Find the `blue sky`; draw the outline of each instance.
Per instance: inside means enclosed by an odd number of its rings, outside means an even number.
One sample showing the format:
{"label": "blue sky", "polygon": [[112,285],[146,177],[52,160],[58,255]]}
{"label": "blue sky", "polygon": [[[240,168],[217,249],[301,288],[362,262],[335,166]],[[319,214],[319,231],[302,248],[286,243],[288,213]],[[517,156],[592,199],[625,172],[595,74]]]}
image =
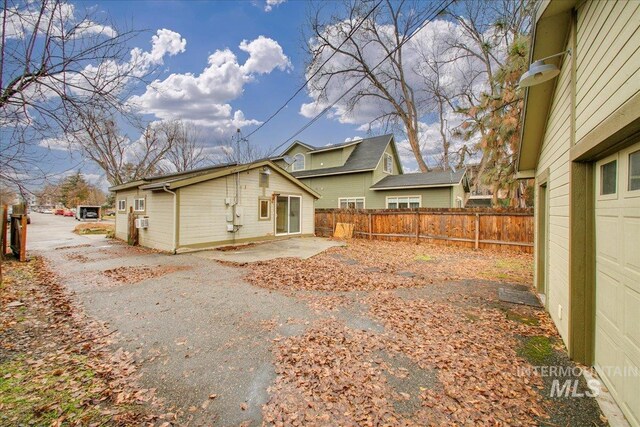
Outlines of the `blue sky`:
{"label": "blue sky", "polygon": [[[291,69],[284,71],[276,69],[269,73],[258,76],[254,82],[244,85],[242,96],[229,101],[233,108],[242,111],[247,118],[263,121],[268,117],[304,83],[304,57],[302,32],[307,8],[307,1],[289,1],[272,7],[270,12],[265,11],[266,1],[250,1],[107,1],[95,3],[83,2],[84,6],[96,5],[120,27],[130,27],[149,30],[137,37],[133,44],[147,50],[152,35],[159,29],[165,28],[179,33],[187,42],[185,52],[164,59],[164,64],[155,77],[161,79],[172,73],[201,73],[207,64],[207,57],[217,50],[229,49],[238,56],[238,63],[243,63],[249,55],[238,48],[243,40],[253,40],[262,35],[277,42],[291,62]],[[273,120],[252,137],[253,143],[273,147],[283,142],[309,120],[298,113],[301,103],[311,101],[304,90]],[[314,145],[342,142],[346,138],[365,134],[357,131],[356,125],[344,125],[324,117],[297,138]],[[243,129],[243,134],[248,134],[256,126],[248,126]]]}
{"label": "blue sky", "polygon": [[[192,122],[200,128],[204,142],[209,146],[229,144],[237,126],[247,135],[284,103],[305,82],[305,63],[308,59],[304,47],[303,33],[311,4],[304,0],[190,1],[76,1],[70,0],[75,9],[75,19],[81,19],[86,12],[94,22],[110,25],[117,31],[134,30],[142,31],[128,44],[131,54],[130,64],[140,65],[146,70],[154,68],[148,84],[138,83],[128,101],[144,114],[146,121],[181,119]],[[349,138],[366,137],[369,123],[390,107],[374,102],[359,103],[352,112],[347,106],[345,98],[295,139],[318,146],[342,142]],[[279,146],[287,147],[286,141],[324,107],[322,99],[315,98],[305,89],[273,120],[251,137],[251,144],[261,148],[261,153],[271,154]],[[424,27],[403,52],[411,85],[417,92],[425,94],[425,84],[416,67],[422,60],[417,52],[426,52],[445,37],[460,37],[460,27],[439,17]],[[81,159],[79,152],[68,152],[63,142],[54,139],[41,142],[40,151],[51,146],[49,161],[54,172],[69,173],[80,168],[90,180],[106,188],[106,181],[97,166]],[[427,108],[420,119],[420,142],[428,164],[434,165],[442,147],[435,114]],[[396,135],[396,141],[406,171],[416,171],[416,163],[403,135]],[[442,84],[454,85],[467,74],[478,75],[467,72],[474,64],[465,63],[455,64],[455,73],[444,73]],[[332,80],[327,92],[331,101],[340,96],[356,77],[349,81]],[[377,63],[382,51],[374,46],[365,52],[371,63]],[[452,130],[462,119],[450,110],[447,114],[448,127]],[[128,138],[137,141],[141,132],[125,127]],[[442,2],[425,1],[421,4],[427,11]],[[344,59],[337,55],[330,62],[339,67]],[[330,10],[339,4],[328,1],[323,4]],[[384,129],[374,127],[373,134],[383,133]]]}

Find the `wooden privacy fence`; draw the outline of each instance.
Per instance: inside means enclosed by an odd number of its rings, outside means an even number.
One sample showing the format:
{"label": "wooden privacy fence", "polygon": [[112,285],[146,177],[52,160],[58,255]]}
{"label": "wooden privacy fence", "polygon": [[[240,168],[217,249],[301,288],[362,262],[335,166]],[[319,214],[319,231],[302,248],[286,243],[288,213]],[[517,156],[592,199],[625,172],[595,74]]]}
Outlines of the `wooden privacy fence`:
{"label": "wooden privacy fence", "polygon": [[354,237],[359,238],[421,242],[422,241],[463,246],[479,249],[512,250],[531,253],[533,249],[534,223],[532,210],[525,209],[498,210],[494,209],[423,209],[383,210],[359,210],[315,209],[315,230],[317,236],[332,236],[337,223],[347,223],[354,224]]}

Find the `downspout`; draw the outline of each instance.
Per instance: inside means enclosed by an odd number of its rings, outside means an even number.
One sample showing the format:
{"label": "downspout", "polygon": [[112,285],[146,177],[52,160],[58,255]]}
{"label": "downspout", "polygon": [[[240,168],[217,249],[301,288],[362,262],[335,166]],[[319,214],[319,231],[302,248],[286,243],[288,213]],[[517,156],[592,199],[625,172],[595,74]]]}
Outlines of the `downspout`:
{"label": "downspout", "polygon": [[169,184],[165,184],[162,188],[166,192],[173,195],[174,204],[173,209],[173,246],[172,253],[175,254],[177,253],[178,242],[177,241],[177,234],[176,230],[177,224],[177,196],[176,192],[169,190],[168,187]]}

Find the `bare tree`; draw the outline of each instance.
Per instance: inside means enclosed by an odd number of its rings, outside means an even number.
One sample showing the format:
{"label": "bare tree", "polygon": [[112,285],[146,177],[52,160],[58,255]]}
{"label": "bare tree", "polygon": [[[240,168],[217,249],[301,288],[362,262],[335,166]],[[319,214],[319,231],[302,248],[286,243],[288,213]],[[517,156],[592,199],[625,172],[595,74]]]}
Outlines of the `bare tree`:
{"label": "bare tree", "polygon": [[[373,1],[351,0],[343,2],[341,11],[327,19],[321,10],[317,10],[310,19],[311,37],[307,37],[307,48],[310,60],[307,66],[307,74],[316,76],[310,82],[311,91],[322,101],[332,102],[330,90],[334,81],[342,82],[342,88],[360,79],[364,79],[349,95],[346,108],[353,110],[366,104],[377,106],[380,113],[372,122],[391,124],[401,124],[404,129],[420,170],[425,171],[429,169],[422,155],[419,136],[419,120],[423,113],[418,95],[407,74],[411,64],[404,63],[408,47],[407,42],[422,25],[437,14],[436,5],[418,1],[383,1],[365,21],[358,27],[363,18],[374,6]],[[334,59],[322,66],[330,55],[335,55]]]}
{"label": "bare tree", "polygon": [[56,138],[61,134],[78,130],[76,120],[79,110],[86,110],[98,106],[120,109],[129,82],[145,73],[144,67],[129,58],[128,42],[137,33],[130,31],[118,32],[110,25],[97,21],[91,15],[77,16],[77,8],[59,0],[42,0],[37,2],[25,0],[3,0],[3,10],[0,16],[0,130],[2,142],[0,153],[0,178],[21,185],[26,181],[42,180],[49,172],[42,167],[42,152],[33,148],[43,139]]}
{"label": "bare tree", "polygon": [[103,110],[91,109],[84,111],[79,111],[78,120],[78,130],[68,135],[70,145],[80,150],[85,157],[93,161],[105,172],[108,182],[113,186],[154,174],[159,171],[159,164],[165,158],[172,148],[174,141],[160,138],[157,130],[152,126],[147,126],[138,140],[132,140],[120,132],[115,115]]}
{"label": "bare tree", "polygon": [[160,122],[154,126],[160,138],[169,148],[165,155],[165,162],[160,162],[158,166],[161,171],[166,172],[183,172],[203,166],[211,161],[210,156],[208,156],[202,141],[200,130],[190,123],[178,120]]}

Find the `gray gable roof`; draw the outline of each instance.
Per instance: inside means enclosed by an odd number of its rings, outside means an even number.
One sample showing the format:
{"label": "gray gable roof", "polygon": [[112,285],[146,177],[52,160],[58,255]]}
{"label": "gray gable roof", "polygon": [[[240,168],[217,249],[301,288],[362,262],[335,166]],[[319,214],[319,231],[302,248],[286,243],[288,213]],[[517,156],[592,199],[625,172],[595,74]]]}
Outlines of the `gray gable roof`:
{"label": "gray gable roof", "polygon": [[398,175],[393,175],[387,176],[369,188],[373,190],[395,189],[402,188],[415,188],[435,186],[452,186],[460,183],[466,171],[467,170],[463,169],[455,172],[447,171],[434,171],[422,173],[414,173]]}
{"label": "gray gable roof", "polygon": [[[348,173],[360,171],[368,171],[376,168],[387,146],[393,138],[392,134],[384,135],[360,140],[343,166],[292,172],[293,177],[300,178],[315,176],[332,175]],[[322,150],[330,147],[317,147],[316,150]],[[353,142],[340,144],[340,146],[353,144]]]}

